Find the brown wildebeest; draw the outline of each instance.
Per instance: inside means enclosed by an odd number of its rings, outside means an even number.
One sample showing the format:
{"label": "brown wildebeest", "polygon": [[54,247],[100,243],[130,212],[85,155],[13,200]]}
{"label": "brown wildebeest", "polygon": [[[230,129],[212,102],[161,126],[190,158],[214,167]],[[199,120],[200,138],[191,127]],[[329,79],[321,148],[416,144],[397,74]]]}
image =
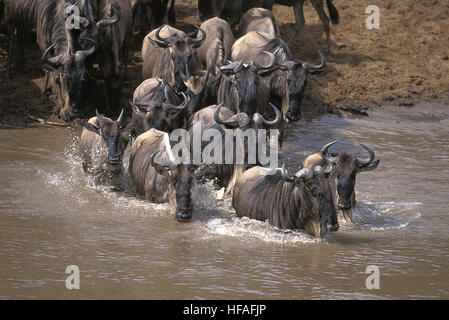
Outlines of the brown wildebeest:
{"label": "brown wildebeest", "polygon": [[270,72],[262,80],[270,95],[269,99],[273,104],[282,106],[282,112],[286,121],[298,121],[301,117],[301,105],[307,85],[307,80],[308,74],[323,67],[325,63],[324,56],[318,51],[321,61],[320,65],[316,65],[293,58],[288,46],[280,39],[266,33],[258,32],[249,32],[234,43],[232,51],[232,59],[242,61],[248,64],[251,60],[255,60],[259,63],[266,63],[267,55],[260,55],[259,52],[266,52],[275,53],[276,61],[272,70],[267,70]]}
{"label": "brown wildebeest", "polygon": [[200,38],[196,38],[196,32],[186,35],[184,32],[169,26],[163,26],[151,32],[144,39],[142,48],[143,66],[142,75],[144,79],[156,77],[165,80],[178,92],[184,92],[186,89],[185,82],[188,80],[186,74],[186,69],[191,62],[193,50],[199,48],[206,39],[206,32],[199,27],[196,27],[201,34]]}
{"label": "brown wildebeest", "polygon": [[[243,156],[241,160],[237,161],[237,158],[233,158],[232,164],[226,162],[229,145],[226,144],[226,131],[231,131],[228,129],[240,129],[241,132],[252,131],[256,132],[260,129],[266,129],[275,128],[280,125],[282,119],[282,115],[275,106],[271,105],[276,116],[274,120],[268,120],[258,113],[251,115],[241,112],[237,114],[228,108],[223,107],[223,103],[217,106],[215,105],[207,107],[198,111],[189,119],[188,128],[191,140],[194,141],[195,134],[203,138],[203,134],[211,129],[213,129],[220,133],[222,142],[221,149],[223,152],[220,163],[212,163],[207,176],[212,179],[216,179],[219,186],[226,188],[225,195],[232,191],[236,177],[248,167],[248,145],[237,145],[232,146],[232,152],[235,157]],[[203,154],[203,151],[209,143],[209,141],[203,141],[201,145],[192,145],[192,150],[193,154]],[[256,158],[251,161],[257,161]],[[197,132],[197,128],[201,129]],[[250,163],[253,165],[257,163]]]}
{"label": "brown wildebeest", "polygon": [[80,146],[83,170],[89,174],[95,176],[97,184],[106,181],[111,185],[118,188],[120,184],[120,176],[122,164],[123,153],[128,144],[129,138],[129,132],[123,126],[123,110],[118,119],[115,121],[107,117],[101,116],[96,109],[96,117],[91,118],[85,125],[82,132],[80,142]]}
{"label": "brown wildebeest", "polygon": [[132,146],[129,164],[130,171],[132,179],[137,187],[137,191],[144,196],[146,200],[157,203],[162,203],[169,202],[170,208],[176,212],[176,218],[182,222],[191,220],[193,208],[191,196],[191,191],[196,179],[207,173],[207,165],[196,166],[180,162],[178,163],[174,157],[169,137],[167,133],[153,129],[150,130],[138,136]]}
{"label": "brown wildebeest", "polygon": [[369,158],[363,159],[351,154],[344,153],[340,154],[329,154],[328,149],[337,142],[331,142],[323,147],[320,152],[307,157],[303,162],[301,166],[303,168],[312,168],[317,165],[326,166],[332,163],[334,169],[330,177],[333,190],[335,204],[342,212],[346,221],[353,221],[352,216],[353,216],[352,211],[356,204],[355,186],[357,173],[368,171],[376,169],[380,161],[381,160],[375,160],[375,152],[363,144],[359,144],[369,153]]}
{"label": "brown wildebeest", "polygon": [[329,182],[326,178],[332,169],[326,171],[320,166],[315,167],[313,171],[307,168],[301,169],[293,176],[289,176],[284,167],[274,170],[257,166],[246,171],[237,178],[233,194],[232,205],[239,217],[246,217],[262,221],[268,220],[270,224],[283,229],[303,229],[308,233],[314,236],[320,237],[325,233],[331,231],[337,231],[339,227],[337,215],[333,201],[331,188]]}

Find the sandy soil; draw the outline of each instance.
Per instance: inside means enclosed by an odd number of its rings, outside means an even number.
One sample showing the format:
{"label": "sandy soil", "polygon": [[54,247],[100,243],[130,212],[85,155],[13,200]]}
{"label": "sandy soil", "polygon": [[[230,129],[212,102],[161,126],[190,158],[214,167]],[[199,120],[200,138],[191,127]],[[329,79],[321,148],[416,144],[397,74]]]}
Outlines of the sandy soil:
{"label": "sandy soil", "polygon": [[[332,27],[332,44],[331,53],[327,55],[326,42],[319,18],[308,1],[305,6],[306,25],[290,45],[293,55],[302,60],[318,62],[316,50],[320,50],[326,55],[327,63],[322,74],[311,77],[304,102],[305,116],[312,116],[326,112],[340,113],[341,110],[373,109],[379,106],[395,105],[408,107],[420,102],[437,102],[441,105],[449,104],[449,15],[449,2],[441,0],[376,0],[368,1],[335,0],[334,2],[340,14],[340,24]],[[14,77],[12,81],[4,81],[7,52],[7,40],[2,27],[0,31],[0,122],[12,125],[28,124],[27,114],[48,118],[55,118],[55,95],[51,95],[49,100],[42,100],[40,93],[43,83],[43,74],[40,62],[40,54],[31,33],[22,64],[16,54],[15,61]],[[133,39],[131,46],[131,62],[123,96],[123,106],[127,106],[127,101],[141,80],[140,75],[141,62],[140,51],[141,39]],[[196,12],[196,0],[178,0],[176,9],[177,13],[177,27],[191,32],[193,24],[200,24]],[[274,14],[280,26],[282,37],[286,39],[294,27],[294,17],[292,8],[283,6],[274,6]],[[365,8],[372,4],[380,7],[380,30],[368,30],[364,24],[369,14],[365,14]],[[91,86],[93,100],[86,105],[87,110],[105,105],[105,98],[96,92],[102,92],[101,84],[96,83]]]}

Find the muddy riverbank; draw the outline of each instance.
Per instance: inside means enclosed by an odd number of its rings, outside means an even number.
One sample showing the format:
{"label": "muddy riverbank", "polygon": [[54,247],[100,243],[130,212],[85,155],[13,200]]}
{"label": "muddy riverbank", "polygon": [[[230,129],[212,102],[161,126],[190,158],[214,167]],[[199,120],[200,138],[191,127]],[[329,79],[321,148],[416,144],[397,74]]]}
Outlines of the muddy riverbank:
{"label": "muddy riverbank", "polygon": [[[320,20],[308,1],[305,6],[306,26],[289,45],[294,56],[302,60],[317,62],[317,50],[321,50],[326,55],[327,63],[322,73],[311,77],[306,91],[304,103],[304,116],[309,119],[324,113],[346,114],[351,113],[359,114],[386,105],[404,106],[403,113],[409,112],[407,107],[424,103],[447,105],[449,101],[448,85],[449,81],[449,36],[447,32],[449,28],[449,5],[446,1],[434,0],[416,0],[396,1],[388,0],[369,2],[355,2],[348,0],[340,0],[335,3],[340,13],[340,24],[332,27],[332,40],[331,53],[327,53],[325,39]],[[34,34],[29,33],[22,62],[16,54],[14,61],[13,81],[4,81],[8,47],[4,24],[0,29],[0,76],[2,80],[0,88],[0,123],[12,126],[26,126],[36,124],[28,118],[29,114],[47,119],[55,119],[56,98],[52,93],[48,100],[42,100],[40,92],[44,82],[39,50],[35,44]],[[141,81],[141,71],[140,39],[132,39],[130,46],[131,56],[128,76],[125,86],[121,104],[125,107],[134,90]],[[176,7],[177,17],[177,27],[190,31],[193,24],[199,24],[196,9],[196,0],[179,0]],[[282,38],[287,38],[294,26],[294,17],[292,7],[274,6],[274,13],[280,26]],[[85,108],[89,116],[96,106],[103,110],[106,105],[102,84],[94,82],[90,86],[89,101]],[[376,4],[380,10],[380,30],[368,30],[364,24],[368,16],[364,11],[368,4]]]}

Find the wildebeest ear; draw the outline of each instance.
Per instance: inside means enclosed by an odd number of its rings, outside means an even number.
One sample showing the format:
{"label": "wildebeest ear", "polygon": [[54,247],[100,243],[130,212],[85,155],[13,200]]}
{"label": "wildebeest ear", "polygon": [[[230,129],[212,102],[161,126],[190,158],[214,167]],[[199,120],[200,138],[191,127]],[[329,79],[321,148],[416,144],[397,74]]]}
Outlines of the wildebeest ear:
{"label": "wildebeest ear", "polygon": [[97,127],[88,122],[85,124],[85,128],[89,131],[93,132],[97,134],[100,134],[100,129]]}
{"label": "wildebeest ear", "polygon": [[381,160],[375,160],[377,161],[373,161],[372,163],[365,167],[358,167],[357,171],[359,172],[370,171],[371,171],[377,168],[380,161]]}

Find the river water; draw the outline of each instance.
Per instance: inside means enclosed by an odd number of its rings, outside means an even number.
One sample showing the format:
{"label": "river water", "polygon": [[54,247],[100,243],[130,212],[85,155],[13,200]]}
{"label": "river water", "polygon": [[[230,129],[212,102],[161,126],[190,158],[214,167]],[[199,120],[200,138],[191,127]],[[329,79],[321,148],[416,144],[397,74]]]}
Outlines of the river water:
{"label": "river water", "polygon": [[[0,131],[0,298],[55,299],[286,299],[390,299],[449,298],[449,194],[448,190],[449,178],[449,124],[431,118],[399,116],[393,112],[387,116],[374,114],[371,118],[349,119],[328,115],[312,121],[303,120],[288,125],[282,159],[292,168],[332,139],[340,142],[334,149],[365,155],[357,141],[373,148],[381,161],[377,170],[358,175],[356,187],[358,206],[354,213],[354,224],[341,221],[340,230],[318,241],[301,231],[281,231],[265,223],[234,217],[229,198],[219,202],[209,186],[195,186],[195,211],[192,223],[179,223],[168,211],[168,206],[148,203],[134,195],[131,188],[126,192],[114,192],[105,187],[95,187],[83,173],[76,150],[81,129],[39,128]],[[74,264],[80,269],[80,290],[67,290],[65,268]],[[368,275],[364,272],[370,264],[379,267],[380,288],[369,290],[365,284]]]}

